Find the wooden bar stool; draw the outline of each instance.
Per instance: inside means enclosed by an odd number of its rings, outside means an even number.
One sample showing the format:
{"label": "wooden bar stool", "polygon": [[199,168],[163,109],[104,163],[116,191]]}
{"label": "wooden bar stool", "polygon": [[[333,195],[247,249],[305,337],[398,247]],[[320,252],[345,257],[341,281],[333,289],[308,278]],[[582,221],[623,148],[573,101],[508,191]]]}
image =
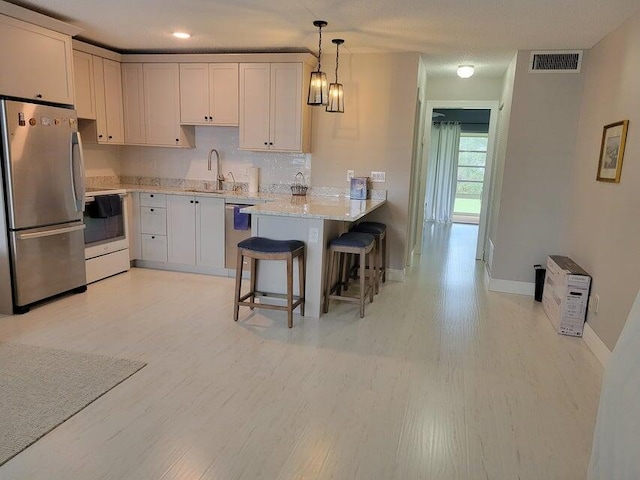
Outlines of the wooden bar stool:
{"label": "wooden bar stool", "polygon": [[[304,317],[305,273],[305,247],[304,242],[297,240],[274,240],[262,237],[252,237],[238,243],[234,314],[234,321],[238,320],[240,306],[248,306],[252,310],[256,308],[262,308],[287,311],[288,327],[293,328],[293,310],[300,305],[300,314]],[[255,296],[282,298],[282,295],[273,293],[256,291],[257,260],[285,260],[287,272],[287,291],[286,296],[287,304],[283,306],[260,303],[255,302]],[[242,270],[244,256],[250,259],[250,291],[241,297]],[[293,297],[293,260],[298,257],[299,289],[299,296]]]}
{"label": "wooden bar stool", "polygon": [[[373,303],[374,289],[374,275],[370,275],[368,284],[365,284],[366,275],[365,268],[367,261],[370,268],[374,268],[372,254],[374,252],[375,238],[370,234],[358,232],[348,232],[330,242],[329,249],[329,258],[324,303],[324,313],[328,312],[330,299],[354,302],[358,302],[360,306],[360,318],[364,317],[364,310],[365,298],[369,294],[369,301]],[[358,296],[342,295],[342,288],[347,285],[344,275],[348,276],[348,269],[343,271],[342,267],[348,254],[358,254],[359,258],[360,291]],[[335,272],[338,271],[337,279],[334,283]],[[339,267],[335,268],[336,259]]]}
{"label": "wooden bar stool", "polygon": [[361,222],[353,227],[351,231],[354,232],[361,232],[373,235],[375,239],[376,261],[375,290],[375,294],[379,293],[380,284],[386,282],[386,225],[378,222]]}

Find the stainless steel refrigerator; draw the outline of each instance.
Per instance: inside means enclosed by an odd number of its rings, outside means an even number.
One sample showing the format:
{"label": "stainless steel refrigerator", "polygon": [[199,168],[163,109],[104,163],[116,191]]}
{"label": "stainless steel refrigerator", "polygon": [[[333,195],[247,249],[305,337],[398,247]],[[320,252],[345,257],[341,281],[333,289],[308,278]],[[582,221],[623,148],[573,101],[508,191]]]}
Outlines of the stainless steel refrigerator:
{"label": "stainless steel refrigerator", "polygon": [[2,145],[2,188],[0,216],[0,313],[6,314],[27,312],[30,304],[67,291],[86,291],[83,221],[84,199],[84,169],[81,143],[77,130],[77,116],[73,109],[1,99],[0,104],[0,122]]}

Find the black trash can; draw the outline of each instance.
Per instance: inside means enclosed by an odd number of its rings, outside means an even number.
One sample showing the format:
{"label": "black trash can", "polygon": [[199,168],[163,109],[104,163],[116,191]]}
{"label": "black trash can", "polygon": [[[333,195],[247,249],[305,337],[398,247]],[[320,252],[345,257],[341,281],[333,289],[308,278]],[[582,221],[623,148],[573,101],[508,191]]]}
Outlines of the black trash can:
{"label": "black trash can", "polygon": [[543,266],[538,264],[534,265],[535,275],[535,288],[534,297],[535,301],[541,302],[542,301],[546,271],[546,269],[542,267]]}

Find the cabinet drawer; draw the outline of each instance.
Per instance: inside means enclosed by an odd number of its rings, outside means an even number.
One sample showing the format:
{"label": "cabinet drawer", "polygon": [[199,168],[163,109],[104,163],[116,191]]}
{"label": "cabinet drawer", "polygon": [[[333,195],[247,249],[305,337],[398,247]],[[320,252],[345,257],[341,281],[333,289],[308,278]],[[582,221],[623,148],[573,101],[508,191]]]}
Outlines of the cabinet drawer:
{"label": "cabinet drawer", "polygon": [[166,235],[156,235],[142,234],[142,259],[150,261],[167,262],[167,239]]}
{"label": "cabinet drawer", "polygon": [[166,235],[167,230],[166,219],[166,208],[160,207],[141,207],[141,219],[140,223],[141,229],[141,233],[146,234]]}
{"label": "cabinet drawer", "polygon": [[144,207],[166,207],[166,194],[148,193],[140,193],[140,205]]}

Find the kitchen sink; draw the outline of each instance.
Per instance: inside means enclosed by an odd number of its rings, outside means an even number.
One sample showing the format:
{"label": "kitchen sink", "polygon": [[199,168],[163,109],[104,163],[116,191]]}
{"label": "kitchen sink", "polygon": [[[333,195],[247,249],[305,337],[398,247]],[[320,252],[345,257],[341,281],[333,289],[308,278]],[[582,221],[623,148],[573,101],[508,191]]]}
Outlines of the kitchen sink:
{"label": "kitchen sink", "polygon": [[185,191],[189,192],[198,193],[217,194],[215,195],[221,194],[230,193],[225,190],[216,190],[196,189],[188,189]]}

